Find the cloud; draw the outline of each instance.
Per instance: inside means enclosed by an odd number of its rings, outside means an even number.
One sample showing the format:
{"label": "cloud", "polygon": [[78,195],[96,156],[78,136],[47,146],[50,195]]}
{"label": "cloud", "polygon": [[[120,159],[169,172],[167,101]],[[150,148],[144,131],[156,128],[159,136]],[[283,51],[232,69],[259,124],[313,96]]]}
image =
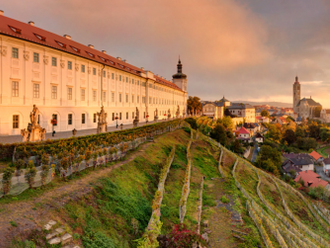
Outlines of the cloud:
{"label": "cloud", "polygon": [[[188,90],[190,95],[197,95],[206,100],[220,99],[224,94],[229,100],[259,99],[292,99],[292,84],[297,73],[302,83],[302,95],[312,95],[315,100],[330,107],[326,82],[330,82],[330,72],[327,66],[330,61],[330,35],[328,31],[330,27],[330,4],[325,1],[292,0],[266,1],[242,0],[138,0],[96,0],[92,1],[70,0],[45,1],[41,0],[22,1],[18,0],[0,1],[6,16],[26,22],[33,19],[37,26],[59,34],[69,33],[74,40],[84,44],[92,44],[99,50],[105,49],[110,55],[127,59],[129,63],[152,71],[169,79],[176,71],[177,57],[181,56],[184,71],[188,76]],[[318,84],[311,82],[324,82]]]}

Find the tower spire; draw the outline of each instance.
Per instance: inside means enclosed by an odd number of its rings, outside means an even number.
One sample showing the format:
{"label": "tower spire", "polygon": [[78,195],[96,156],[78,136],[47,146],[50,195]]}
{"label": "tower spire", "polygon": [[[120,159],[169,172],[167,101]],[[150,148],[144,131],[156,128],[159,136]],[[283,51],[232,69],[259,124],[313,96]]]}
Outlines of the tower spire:
{"label": "tower spire", "polygon": [[180,54],[179,56],[179,59],[177,67],[177,73],[182,73],[182,66],[180,58]]}

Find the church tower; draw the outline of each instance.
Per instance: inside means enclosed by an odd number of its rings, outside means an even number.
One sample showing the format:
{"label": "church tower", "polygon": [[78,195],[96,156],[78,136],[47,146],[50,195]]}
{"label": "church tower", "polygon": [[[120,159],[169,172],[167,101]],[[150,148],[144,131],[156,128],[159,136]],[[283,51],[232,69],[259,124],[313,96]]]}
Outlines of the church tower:
{"label": "church tower", "polygon": [[295,81],[293,85],[293,111],[296,113],[298,113],[298,109],[297,105],[299,102],[301,98],[300,83],[298,82],[298,78],[296,75],[295,80]]}
{"label": "church tower", "polygon": [[177,66],[177,73],[173,75],[173,83],[179,87],[181,89],[186,92],[187,92],[187,75],[183,74],[182,71],[182,66],[180,58],[179,59]]}

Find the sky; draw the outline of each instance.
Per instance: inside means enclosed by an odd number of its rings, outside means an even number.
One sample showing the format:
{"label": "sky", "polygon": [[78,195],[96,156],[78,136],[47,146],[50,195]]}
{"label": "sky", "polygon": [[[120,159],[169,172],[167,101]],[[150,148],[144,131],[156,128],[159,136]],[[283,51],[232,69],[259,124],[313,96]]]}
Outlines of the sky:
{"label": "sky", "polygon": [[31,0],[27,1],[17,0],[0,0],[0,7],[6,16],[23,22],[34,21],[36,26],[60,35],[69,34],[73,40],[86,45],[91,44],[98,50],[106,50],[109,55],[126,59],[128,63],[144,68],[171,80],[176,71],[176,67],[179,55],[183,64],[183,71],[188,77],[188,95],[197,96],[204,100],[219,100],[224,96],[231,101],[238,100],[292,102],[294,80],[297,75],[301,84],[302,97],[311,97],[325,108],[330,108],[330,0],[170,0]]}

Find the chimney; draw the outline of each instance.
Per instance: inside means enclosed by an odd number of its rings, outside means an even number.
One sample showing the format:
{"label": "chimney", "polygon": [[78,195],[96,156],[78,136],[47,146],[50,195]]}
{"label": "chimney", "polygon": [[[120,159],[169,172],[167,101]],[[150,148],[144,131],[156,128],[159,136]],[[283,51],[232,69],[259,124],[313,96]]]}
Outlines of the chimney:
{"label": "chimney", "polygon": [[4,11],[2,10],[0,10],[0,16],[3,16],[4,15]]}
{"label": "chimney", "polygon": [[106,54],[106,50],[102,50],[102,53]]}
{"label": "chimney", "polygon": [[92,44],[88,44],[88,47],[92,48],[93,50],[94,48],[94,46]]}
{"label": "chimney", "polygon": [[35,24],[33,21],[29,21],[28,24],[32,26],[36,25]]}
{"label": "chimney", "polygon": [[141,67],[141,70],[144,70],[144,67]]}
{"label": "chimney", "polygon": [[117,57],[118,60],[121,60],[121,57]]}
{"label": "chimney", "polygon": [[71,40],[71,36],[67,34],[66,34],[62,37],[66,37],[64,38]]}
{"label": "chimney", "polygon": [[124,63],[128,63],[127,62],[126,58],[124,61],[123,59]]}

